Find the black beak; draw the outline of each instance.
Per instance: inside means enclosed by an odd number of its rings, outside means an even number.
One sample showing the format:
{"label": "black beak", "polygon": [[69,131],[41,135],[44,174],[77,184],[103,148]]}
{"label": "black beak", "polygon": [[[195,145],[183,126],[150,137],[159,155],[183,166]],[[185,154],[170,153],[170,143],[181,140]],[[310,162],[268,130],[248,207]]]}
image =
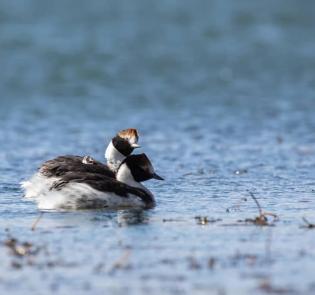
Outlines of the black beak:
{"label": "black beak", "polygon": [[163,180],[165,179],[161,177],[155,173],[152,175],[152,178],[159,180]]}

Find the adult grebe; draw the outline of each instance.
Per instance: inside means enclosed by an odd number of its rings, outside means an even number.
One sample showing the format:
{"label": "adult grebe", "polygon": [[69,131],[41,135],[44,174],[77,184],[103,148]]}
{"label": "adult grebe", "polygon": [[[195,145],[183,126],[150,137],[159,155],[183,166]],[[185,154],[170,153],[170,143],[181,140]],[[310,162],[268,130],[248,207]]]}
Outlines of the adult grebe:
{"label": "adult grebe", "polygon": [[39,209],[91,209],[108,208],[112,209],[125,208],[151,208],[156,204],[153,195],[141,182],[154,178],[164,180],[156,174],[150,161],[145,154],[139,154],[126,157],[118,168],[115,179],[105,175],[99,171],[68,171],[54,181],[48,190],[42,190],[40,193],[33,197],[38,204]]}
{"label": "adult grebe", "polygon": [[65,174],[69,172],[79,172],[103,174],[105,176],[115,178],[115,175],[119,167],[126,157],[132,153],[134,149],[140,147],[137,143],[139,139],[137,129],[129,128],[119,132],[113,137],[108,146],[105,153],[105,157],[107,161],[107,165],[93,159],[92,157],[88,156],[83,157],[70,155],[60,156],[51,160],[44,162],[39,169],[39,171],[32,176],[30,180],[22,182],[22,186],[25,191],[25,197],[34,197],[48,190],[52,185],[56,181]]}

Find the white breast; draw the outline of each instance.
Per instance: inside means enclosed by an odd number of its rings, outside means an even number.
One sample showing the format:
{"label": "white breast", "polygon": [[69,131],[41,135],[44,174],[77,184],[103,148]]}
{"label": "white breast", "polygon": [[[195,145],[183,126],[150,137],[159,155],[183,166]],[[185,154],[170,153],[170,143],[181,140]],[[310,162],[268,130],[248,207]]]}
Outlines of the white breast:
{"label": "white breast", "polygon": [[129,194],[128,197],[122,197],[114,193],[108,192],[101,192],[92,188],[88,185],[83,183],[69,183],[59,191],[55,190],[49,191],[42,195],[37,198],[38,206],[41,209],[82,209],[105,208],[115,209],[120,208],[127,207],[140,208],[144,208],[145,206],[144,202],[138,197],[134,195]]}

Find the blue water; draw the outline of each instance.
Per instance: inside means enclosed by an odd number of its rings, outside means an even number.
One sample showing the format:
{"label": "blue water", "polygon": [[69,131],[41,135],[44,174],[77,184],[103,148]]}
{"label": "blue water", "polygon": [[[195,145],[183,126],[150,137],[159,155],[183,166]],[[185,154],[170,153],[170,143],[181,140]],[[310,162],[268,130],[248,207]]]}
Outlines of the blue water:
{"label": "blue water", "polygon": [[[302,228],[302,216],[315,224],[315,93],[315,3],[311,1],[197,1],[52,1],[0,1],[0,103],[0,292],[15,294],[157,294],[315,294],[315,230]],[[30,227],[39,215],[35,204],[23,199],[19,183],[33,174],[40,163],[57,155],[68,154],[91,155],[101,161],[108,141],[118,130],[134,126],[140,133],[141,151],[147,153],[164,182],[150,181],[146,183],[157,199],[157,208],[143,212],[115,211],[46,212],[33,232]],[[261,227],[238,221],[258,216],[257,208],[247,192],[252,190],[265,211],[276,213],[280,220],[271,227]],[[10,237],[33,243],[38,252],[24,257],[15,257],[3,242]],[[195,216],[205,216],[218,221],[202,225],[198,224]]]}

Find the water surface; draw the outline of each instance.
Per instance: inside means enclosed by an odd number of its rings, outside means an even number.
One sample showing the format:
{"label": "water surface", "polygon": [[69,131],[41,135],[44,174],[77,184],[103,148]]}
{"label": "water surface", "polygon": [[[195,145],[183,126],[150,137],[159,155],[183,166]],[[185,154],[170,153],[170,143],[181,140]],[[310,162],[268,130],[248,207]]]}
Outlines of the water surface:
{"label": "water surface", "polygon": [[[315,81],[314,3],[310,1],[265,1],[261,3],[250,1],[179,1],[55,1],[0,1],[0,81],[0,163],[0,240],[4,242],[10,235],[21,241],[30,241],[39,252],[26,257],[15,257],[3,243],[0,247],[0,289],[3,293],[22,294],[87,294],[231,294],[314,294],[315,290],[315,230],[301,228],[303,216],[315,223],[315,137],[314,95]],[[125,211],[113,212],[99,211],[53,212],[45,213],[33,232],[30,227],[39,215],[35,204],[22,198],[19,182],[31,176],[42,161],[63,154],[91,155],[102,161],[105,146],[116,131],[129,127],[139,128],[142,150],[150,157],[157,171],[167,181],[146,183],[156,197],[157,208],[143,212]],[[237,221],[258,216],[257,208],[247,191],[252,191],[259,200],[265,211],[276,213],[280,220],[272,227],[259,227]],[[196,216],[205,216],[214,221],[204,225],[197,224]]]}

